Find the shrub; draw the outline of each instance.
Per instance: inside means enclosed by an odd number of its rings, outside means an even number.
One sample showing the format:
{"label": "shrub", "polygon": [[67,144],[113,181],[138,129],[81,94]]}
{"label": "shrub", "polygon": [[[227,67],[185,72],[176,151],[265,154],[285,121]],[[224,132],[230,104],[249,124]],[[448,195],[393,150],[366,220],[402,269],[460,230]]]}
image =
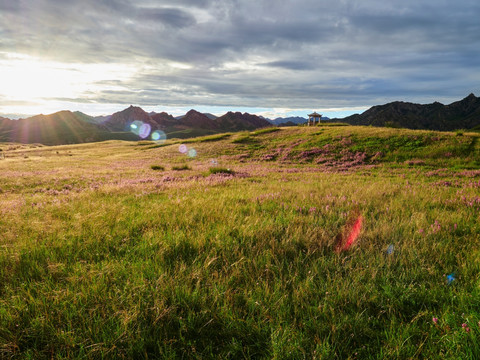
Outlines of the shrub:
{"label": "shrub", "polygon": [[186,170],[191,170],[191,169],[188,165],[184,164],[186,165],[173,166],[172,169],[173,170],[177,171]]}
{"label": "shrub", "polygon": [[209,169],[209,173],[212,174],[220,174],[218,173],[227,174],[234,174],[234,171],[230,169],[219,167],[213,167]]}
{"label": "shrub", "polygon": [[160,165],[151,165],[151,169],[154,170],[161,170],[161,171],[165,170],[165,167]]}

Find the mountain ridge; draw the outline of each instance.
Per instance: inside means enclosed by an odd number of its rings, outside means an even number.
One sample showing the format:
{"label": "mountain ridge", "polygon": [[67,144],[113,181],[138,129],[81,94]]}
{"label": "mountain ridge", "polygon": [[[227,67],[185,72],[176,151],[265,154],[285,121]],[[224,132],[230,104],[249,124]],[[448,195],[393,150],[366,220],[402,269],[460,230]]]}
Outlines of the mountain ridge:
{"label": "mountain ridge", "polygon": [[[183,116],[176,118],[165,112],[146,112],[140,107],[131,105],[127,108],[110,115],[93,117],[78,111],[64,110],[46,115],[41,114],[16,120],[0,116],[0,142],[39,143],[46,145],[55,145],[102,141],[115,139],[122,140],[140,140],[139,133],[132,132],[132,125],[134,121],[149,125],[151,131],[160,130],[166,133],[167,137],[185,138],[224,132],[247,131],[274,125],[292,126],[304,123],[308,120],[300,117],[268,119],[252,114],[230,111],[219,117],[209,114],[205,114],[192,109]],[[329,121],[339,121],[354,125],[365,125],[448,131],[460,129],[480,129],[480,99],[472,93],[463,99],[447,105],[436,102],[429,104],[420,104],[398,101],[372,107],[361,114],[356,114],[340,119],[330,119]]]}
{"label": "mountain ridge", "polygon": [[[46,145],[56,145],[102,141],[115,139],[122,140],[138,140],[142,138],[148,138],[149,133],[159,129],[169,136],[180,138],[185,138],[231,131],[251,130],[272,125],[266,121],[255,115],[237,113],[233,118],[229,116],[212,118],[211,114],[206,115],[192,109],[180,119],[176,119],[171,115],[164,112],[158,113],[147,113],[142,108],[132,105],[111,115],[93,117],[78,111],[63,110],[58,112],[46,115],[42,114],[16,120],[0,117],[0,142],[39,143]],[[149,124],[148,134],[138,133],[137,124]]]}
{"label": "mountain ridge", "polygon": [[353,125],[365,125],[399,127],[413,129],[438,130],[443,131],[451,131],[459,129],[471,129],[480,126],[480,98],[471,93],[463,99],[447,105],[436,102],[429,104],[419,104],[408,102],[397,101],[372,107],[361,114],[356,114],[340,119],[331,119],[334,121],[341,121]]}

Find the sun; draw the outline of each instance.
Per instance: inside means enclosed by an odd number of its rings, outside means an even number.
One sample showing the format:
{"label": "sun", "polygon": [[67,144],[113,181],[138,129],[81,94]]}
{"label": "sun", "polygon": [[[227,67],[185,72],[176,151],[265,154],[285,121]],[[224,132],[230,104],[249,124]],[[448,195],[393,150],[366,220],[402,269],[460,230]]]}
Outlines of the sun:
{"label": "sun", "polygon": [[[106,85],[110,81],[117,83],[130,80],[135,71],[132,67],[124,64],[101,64],[65,63],[47,60],[19,54],[4,54],[0,58],[0,100],[4,103],[9,103],[39,104],[54,101],[72,100],[80,98],[85,99],[88,94],[94,94],[106,89],[112,90],[112,86]],[[117,85],[118,89],[124,89],[121,85]]]}
{"label": "sun", "polygon": [[75,77],[75,72],[58,63],[44,61],[26,56],[15,56],[0,61],[0,77],[2,80],[0,83],[0,95],[7,99],[26,102],[55,97],[71,97],[76,95],[78,90]]}

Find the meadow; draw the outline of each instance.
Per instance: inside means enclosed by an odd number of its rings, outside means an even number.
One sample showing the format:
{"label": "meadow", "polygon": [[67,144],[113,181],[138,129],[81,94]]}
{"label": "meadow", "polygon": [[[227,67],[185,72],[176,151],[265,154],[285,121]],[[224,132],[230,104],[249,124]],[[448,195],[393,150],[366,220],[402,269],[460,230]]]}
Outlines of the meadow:
{"label": "meadow", "polygon": [[[367,127],[323,125],[315,127],[272,128],[265,130],[207,136],[186,140],[169,139],[165,143],[116,141],[62,146],[0,144],[0,269],[0,359],[338,359],[480,359],[480,146],[478,133],[455,133]],[[357,218],[363,219],[360,235],[348,250],[339,249]]]}

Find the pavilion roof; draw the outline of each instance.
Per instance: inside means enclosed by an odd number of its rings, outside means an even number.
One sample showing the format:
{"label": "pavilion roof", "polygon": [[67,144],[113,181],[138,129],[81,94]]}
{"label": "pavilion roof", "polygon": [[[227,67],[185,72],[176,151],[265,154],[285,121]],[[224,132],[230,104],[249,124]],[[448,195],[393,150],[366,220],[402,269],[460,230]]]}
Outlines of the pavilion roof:
{"label": "pavilion roof", "polygon": [[312,112],[314,113],[307,115],[310,117],[320,117],[323,115],[316,113],[318,112]]}

